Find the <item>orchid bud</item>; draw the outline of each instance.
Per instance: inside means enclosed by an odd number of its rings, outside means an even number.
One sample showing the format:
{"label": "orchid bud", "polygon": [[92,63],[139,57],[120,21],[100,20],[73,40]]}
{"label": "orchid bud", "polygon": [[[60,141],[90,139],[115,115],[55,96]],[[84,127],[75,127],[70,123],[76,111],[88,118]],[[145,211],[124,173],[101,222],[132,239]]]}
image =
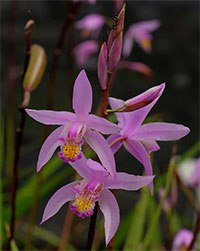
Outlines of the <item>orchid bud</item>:
{"label": "orchid bud", "polygon": [[27,69],[24,77],[23,84],[23,88],[25,92],[30,92],[30,93],[35,90],[41,81],[43,75],[46,67],[46,60],[47,62],[45,50],[39,45],[35,44],[31,46],[30,53],[30,57]]}
{"label": "orchid bud", "polygon": [[110,49],[109,54],[109,65],[108,67],[109,71],[113,72],[117,66],[119,62],[121,57],[122,45],[122,31],[121,33],[114,41]]}
{"label": "orchid bud", "polygon": [[108,48],[108,50],[110,50],[112,45],[116,38],[122,34],[123,32],[124,25],[125,9],[125,4],[124,4],[119,14],[117,15],[119,16],[115,16],[114,19],[115,24],[113,25],[113,29],[111,30],[109,35],[107,44]]}
{"label": "orchid bud", "polygon": [[34,20],[33,19],[29,19],[31,20],[28,20],[24,27],[25,34],[28,35],[32,33],[33,28],[35,24]]}
{"label": "orchid bud", "polygon": [[119,14],[118,15],[118,19],[116,27],[116,36],[119,36],[122,31],[123,31],[124,27],[125,10],[125,4],[124,4]]}
{"label": "orchid bud", "polygon": [[124,107],[119,111],[128,112],[133,111],[141,108],[149,104],[155,100],[160,97],[165,87],[165,86],[164,82],[163,84],[156,86],[133,98],[129,99],[124,102]]}
{"label": "orchid bud", "polygon": [[115,8],[117,13],[120,11],[124,3],[124,0],[114,0]]}
{"label": "orchid bud", "polygon": [[99,52],[98,65],[98,76],[99,82],[101,86],[102,91],[103,90],[106,89],[107,78],[108,62],[108,55],[107,46],[105,42],[104,42],[101,47],[100,54]]}
{"label": "orchid bud", "polygon": [[127,69],[135,71],[143,75],[147,78],[152,78],[153,73],[150,67],[145,64],[138,62],[122,61],[120,61],[118,65],[118,69]]}

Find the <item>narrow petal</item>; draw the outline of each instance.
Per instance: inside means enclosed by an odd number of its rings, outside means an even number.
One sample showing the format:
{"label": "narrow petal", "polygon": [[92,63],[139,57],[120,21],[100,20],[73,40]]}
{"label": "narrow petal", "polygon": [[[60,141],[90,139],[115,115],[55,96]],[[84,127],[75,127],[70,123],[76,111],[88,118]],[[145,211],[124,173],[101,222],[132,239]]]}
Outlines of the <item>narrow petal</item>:
{"label": "narrow petal", "polygon": [[102,90],[106,89],[107,78],[108,62],[108,55],[107,46],[105,42],[104,42],[101,47],[101,48],[98,59],[98,77],[100,85]]}
{"label": "narrow petal", "polygon": [[114,40],[111,47],[109,51],[109,63],[108,68],[112,73],[115,70],[119,61],[121,56],[122,46],[122,31],[119,36]]}
{"label": "narrow petal", "polygon": [[[129,152],[138,160],[143,164],[146,174],[146,175],[151,176],[152,176],[153,170],[152,172],[152,167],[150,159],[147,152],[146,151],[143,145],[138,141],[131,139],[130,139],[125,142],[124,141],[124,145],[127,151]],[[149,186],[150,188],[151,194],[153,194],[153,182],[151,182]]]}
{"label": "narrow petal", "polygon": [[105,23],[105,19],[104,16],[103,16],[99,14],[91,14],[89,15],[88,15],[83,18],[75,23],[75,27],[79,29],[85,29],[92,30],[101,29],[104,23]]}
{"label": "narrow petal", "polygon": [[144,147],[148,154],[149,153],[154,152],[154,151],[158,151],[160,148],[156,141],[152,140],[145,140],[147,139],[143,140],[140,141]]}
{"label": "narrow petal", "polygon": [[88,131],[85,136],[85,138],[87,142],[94,151],[95,151],[99,158],[102,164],[107,170],[109,172],[113,175],[115,175],[116,169],[114,157],[112,152],[107,142],[101,134],[95,131]]}
{"label": "narrow petal", "polygon": [[95,116],[97,115],[90,114],[87,121],[87,124],[89,128],[96,130],[102,133],[103,134],[110,134],[115,133],[119,131],[119,127],[115,124],[101,117]]}
{"label": "narrow petal", "polygon": [[145,64],[144,64],[140,62],[123,61],[120,61],[118,65],[118,69],[127,69],[135,71],[143,75],[147,78],[152,78],[153,72],[151,68]]}
{"label": "narrow petal", "polygon": [[131,191],[137,190],[143,187],[144,186],[148,185],[153,181],[154,177],[154,176],[137,176],[125,173],[118,173],[117,172],[115,180],[113,177],[109,176],[106,181],[105,186],[106,188],[113,189],[122,189]]}
{"label": "narrow petal", "polygon": [[41,168],[45,165],[52,156],[56,149],[60,144],[60,141],[59,143],[58,139],[64,128],[64,126],[60,126],[60,127],[53,131],[47,138],[44,142],[42,146],[40,151],[38,160],[37,165],[37,172],[39,172]]}
{"label": "narrow petal", "polygon": [[88,168],[87,164],[87,160],[85,156],[83,155],[80,160],[76,160],[76,161],[68,163],[76,170],[76,171],[82,178],[89,179],[91,177],[91,173]]}
{"label": "narrow petal", "polygon": [[[112,109],[116,109],[120,108],[124,106],[124,101],[120,99],[110,97],[109,99],[109,103]],[[123,128],[126,122],[126,120],[125,113],[117,112],[115,114],[119,123],[119,125],[122,129]]]}
{"label": "narrow petal", "polygon": [[41,110],[26,109],[27,114],[32,118],[37,121],[43,124],[50,125],[63,125],[70,121],[74,120],[76,118],[75,114],[74,114],[70,112],[59,111]]}
{"label": "narrow petal", "polygon": [[[165,84],[161,84],[161,85],[156,86],[135,97],[134,100],[134,101],[147,98],[148,99],[153,96],[156,98],[149,104],[144,107],[139,109],[132,112],[123,113],[126,119],[126,123],[124,127],[123,128],[122,133],[126,133],[128,135],[132,135],[134,134],[136,129],[140,126],[150,111],[158,100],[162,94],[164,90],[165,86]],[[133,99],[130,99],[130,101],[133,101]],[[156,92],[156,96],[155,94]]]}
{"label": "narrow petal", "polygon": [[[107,170],[99,163],[91,159],[89,159],[87,160],[87,164],[90,174],[90,179],[94,179],[99,181],[100,183],[104,184],[105,178],[106,176],[107,178],[108,174]],[[110,175],[109,175],[109,176],[114,177]]]}
{"label": "narrow petal", "polygon": [[80,181],[76,181],[64,186],[58,190],[53,195],[48,202],[45,208],[42,219],[41,224],[56,214],[60,209],[63,205],[69,201],[73,200],[75,197],[75,193],[73,189],[79,182]]}
{"label": "narrow petal", "polygon": [[90,83],[84,70],[82,70],[79,74],[75,82],[73,92],[73,107],[77,116],[81,119],[85,119],[90,111],[91,111],[92,103],[92,89]]}
{"label": "narrow petal", "polygon": [[81,67],[85,66],[85,65],[92,56],[94,54],[98,51],[99,47],[99,44],[94,40],[89,40],[82,42],[75,47],[72,52],[74,55],[76,62],[79,67]]}
{"label": "narrow petal", "polygon": [[187,135],[190,131],[190,129],[182,125],[178,124],[168,123],[159,122],[155,123],[148,123],[141,126],[140,126],[133,136],[139,139],[164,141],[177,140]]}
{"label": "narrow petal", "polygon": [[124,38],[123,49],[123,53],[124,57],[128,57],[131,53],[133,46],[134,41],[132,35],[128,30],[125,34]]}
{"label": "narrow petal", "polygon": [[101,210],[104,216],[104,225],[105,231],[106,245],[107,245],[115,234],[117,230],[119,225],[120,219],[119,207],[117,201],[114,196],[109,190],[105,189],[104,190],[99,200],[100,211]]}
{"label": "narrow petal", "polygon": [[120,134],[114,134],[112,135],[107,138],[107,141],[113,153],[114,154],[119,150],[122,145],[122,138]]}

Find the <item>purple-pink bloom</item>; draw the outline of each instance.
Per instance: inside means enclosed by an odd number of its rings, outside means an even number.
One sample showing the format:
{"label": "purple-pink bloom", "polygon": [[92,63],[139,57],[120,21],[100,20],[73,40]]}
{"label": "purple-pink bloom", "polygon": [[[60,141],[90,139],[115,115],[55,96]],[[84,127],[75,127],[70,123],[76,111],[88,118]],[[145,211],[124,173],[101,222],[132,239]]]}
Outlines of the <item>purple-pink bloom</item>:
{"label": "purple-pink bloom", "polygon": [[[75,82],[73,92],[73,108],[76,113],[61,111],[39,110],[26,109],[26,111],[30,117],[43,124],[50,125],[61,125],[48,136],[41,148],[37,164],[37,171],[39,171],[48,161],[51,158],[57,147],[60,147],[59,156],[64,162],[75,161],[82,157],[81,145],[83,144],[83,137],[87,140],[88,144],[92,147],[102,161],[105,166],[107,162],[109,163],[108,167],[112,166],[109,161],[115,162],[110,149],[105,139],[99,132],[106,134],[110,134],[119,131],[118,126],[105,119],[89,113],[90,113],[92,105],[92,89],[90,83],[84,70],[82,70],[79,74]],[[108,170],[111,174],[115,173],[115,170]],[[108,159],[108,153],[111,154]]]}
{"label": "purple-pink bloom", "polygon": [[[51,217],[55,215],[63,205],[69,201],[73,201],[70,207],[71,211],[78,216],[82,218],[88,217],[93,214],[94,207],[96,202],[98,201],[101,212],[102,211],[104,218],[104,222],[106,245],[108,244],[116,232],[118,228],[120,220],[119,206],[115,197],[109,189],[122,189],[132,191],[137,190],[144,186],[148,185],[153,180],[154,176],[138,176],[132,175],[125,173],[120,172],[115,174],[115,177],[111,175],[106,171],[107,167],[103,166],[99,163],[90,159],[86,160],[84,157],[78,161],[71,164],[83,179],[80,181],[76,181],[66,185],[61,188],[51,197],[46,206],[42,219],[41,224],[47,220]],[[114,166],[108,169],[115,169],[115,163],[113,163]]]}
{"label": "purple-pink bloom", "polygon": [[85,65],[90,57],[97,52],[98,52],[99,47],[98,43],[94,40],[87,40],[77,45],[73,50],[73,52],[75,59],[76,62],[79,67],[85,66]]}
{"label": "purple-pink bloom", "polygon": [[103,15],[97,14],[90,14],[92,15],[88,15],[83,18],[75,23],[75,27],[78,29],[82,30],[82,35],[85,37],[89,37],[87,36],[92,35],[97,38],[102,28],[105,23],[105,19]]}
{"label": "purple-pink bloom", "polygon": [[137,42],[140,46],[146,53],[150,53],[151,51],[151,42],[152,38],[153,38],[151,33],[157,29],[158,29],[160,25],[160,21],[158,20],[150,20],[148,21],[144,21],[136,23],[130,26],[124,37],[123,54],[126,57],[128,57],[131,53],[133,46],[134,42]]}
{"label": "purple-pink bloom", "polygon": [[[173,251],[177,251],[188,250],[187,248],[188,248],[193,238],[193,232],[189,230],[185,229],[181,229],[175,236],[173,241],[172,248]],[[193,251],[195,250],[193,249],[192,249]]]}
{"label": "purple-pink bloom", "polygon": [[[156,141],[165,141],[176,140],[181,138],[188,134],[190,130],[186,127],[182,125],[176,124],[159,122],[153,123],[142,124],[144,120],[163,92],[166,84],[162,84],[155,87],[151,88],[145,92],[129,100],[128,103],[133,104],[139,102],[139,100],[145,100],[145,98],[154,97],[153,101],[144,107],[134,111],[130,112],[119,112],[115,113],[117,117],[119,124],[120,129],[121,127],[120,133],[114,134],[108,138],[108,142],[112,149],[114,153],[119,150],[122,145],[123,144],[127,151],[131,153],[136,159],[144,165],[145,171],[148,176],[153,174],[151,162],[149,157],[149,153],[159,150],[160,148]],[[109,102],[112,109],[116,109],[122,107],[126,103],[122,100],[114,98],[109,98]],[[153,192],[153,185],[151,182],[150,187],[151,194]]]}

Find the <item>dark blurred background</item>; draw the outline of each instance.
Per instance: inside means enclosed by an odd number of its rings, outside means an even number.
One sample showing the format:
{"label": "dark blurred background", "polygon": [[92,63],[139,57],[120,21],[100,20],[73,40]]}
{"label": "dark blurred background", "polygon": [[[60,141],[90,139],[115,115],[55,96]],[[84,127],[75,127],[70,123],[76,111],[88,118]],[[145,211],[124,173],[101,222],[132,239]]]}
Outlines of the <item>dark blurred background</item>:
{"label": "dark blurred background", "polygon": [[[147,55],[143,52],[136,43],[128,60],[143,62],[152,68],[154,74],[152,79],[147,79],[137,73],[126,70],[119,71],[116,76],[111,95],[126,100],[155,85],[166,82],[166,88],[164,93],[149,115],[156,114],[161,121],[179,123],[189,127],[191,131],[189,135],[180,141],[178,151],[180,155],[192,146],[199,138],[199,1],[126,1],[125,32],[130,24],[144,20],[159,19],[161,23],[160,28],[153,33],[152,53]],[[14,77],[16,81],[16,97],[14,101],[16,106],[21,102],[21,80],[25,55],[24,26],[27,20],[31,18],[36,22],[32,36],[32,43],[38,43],[45,48],[48,60],[46,71],[41,84],[32,95],[30,107],[36,109],[47,109],[47,90],[50,66],[52,62],[54,47],[63,22],[70,5],[70,1],[1,1],[1,77],[2,105],[4,117],[6,117],[7,106],[9,63],[9,38],[13,33],[14,43],[13,51],[15,64]],[[59,64],[57,75],[55,99],[55,110],[71,110],[71,87],[75,78],[81,69],[75,65],[71,52],[73,47],[83,40],[78,32],[72,26],[67,34],[64,47]],[[32,164],[36,165],[38,153],[43,135],[43,127],[28,117],[25,132],[23,151],[32,147],[31,154],[22,159],[24,165]],[[82,4],[76,18],[76,21],[88,14],[99,13],[112,18],[116,13],[113,12],[113,1],[98,1],[94,6],[87,3]],[[100,95],[100,90],[97,77],[97,62],[98,54],[88,61],[85,68],[94,90],[94,99],[93,112],[96,110]],[[155,169],[156,174],[164,172],[171,155],[172,142],[160,142],[161,150],[154,155]],[[133,169],[140,174],[142,169],[136,161],[122,149],[117,155],[117,162],[118,170],[126,170],[131,173]],[[45,225],[60,233],[60,225],[65,214],[66,207],[61,212]],[[131,194],[127,192],[119,192],[126,198],[120,204],[123,214],[127,211],[130,205]],[[105,25],[100,36],[100,44],[106,39],[110,28]],[[42,209],[50,195],[41,204]],[[16,111],[16,125],[19,117]],[[38,222],[42,213],[38,212]]]}

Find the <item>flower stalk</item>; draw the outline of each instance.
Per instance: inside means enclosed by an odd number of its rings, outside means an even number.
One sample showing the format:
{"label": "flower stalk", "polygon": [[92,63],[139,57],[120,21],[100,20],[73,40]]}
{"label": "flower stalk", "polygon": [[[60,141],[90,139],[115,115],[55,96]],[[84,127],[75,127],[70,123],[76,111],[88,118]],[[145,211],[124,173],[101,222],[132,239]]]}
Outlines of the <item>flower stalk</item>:
{"label": "flower stalk", "polygon": [[[15,235],[15,222],[16,214],[15,216],[16,210],[16,199],[18,183],[19,164],[21,148],[22,143],[23,133],[25,125],[26,117],[25,107],[19,107],[19,109],[21,116],[19,126],[16,130],[16,138],[14,154],[13,166],[12,177],[11,198],[11,215],[10,230],[10,234],[7,245],[8,249],[10,249],[11,241],[14,239]],[[25,58],[23,75],[22,76],[22,81],[24,78],[24,76],[28,66],[29,60],[30,47],[31,41],[30,41],[33,25],[31,25],[31,29],[27,29],[29,21],[28,21],[25,26],[24,30],[25,30],[26,50],[26,54]]]}

